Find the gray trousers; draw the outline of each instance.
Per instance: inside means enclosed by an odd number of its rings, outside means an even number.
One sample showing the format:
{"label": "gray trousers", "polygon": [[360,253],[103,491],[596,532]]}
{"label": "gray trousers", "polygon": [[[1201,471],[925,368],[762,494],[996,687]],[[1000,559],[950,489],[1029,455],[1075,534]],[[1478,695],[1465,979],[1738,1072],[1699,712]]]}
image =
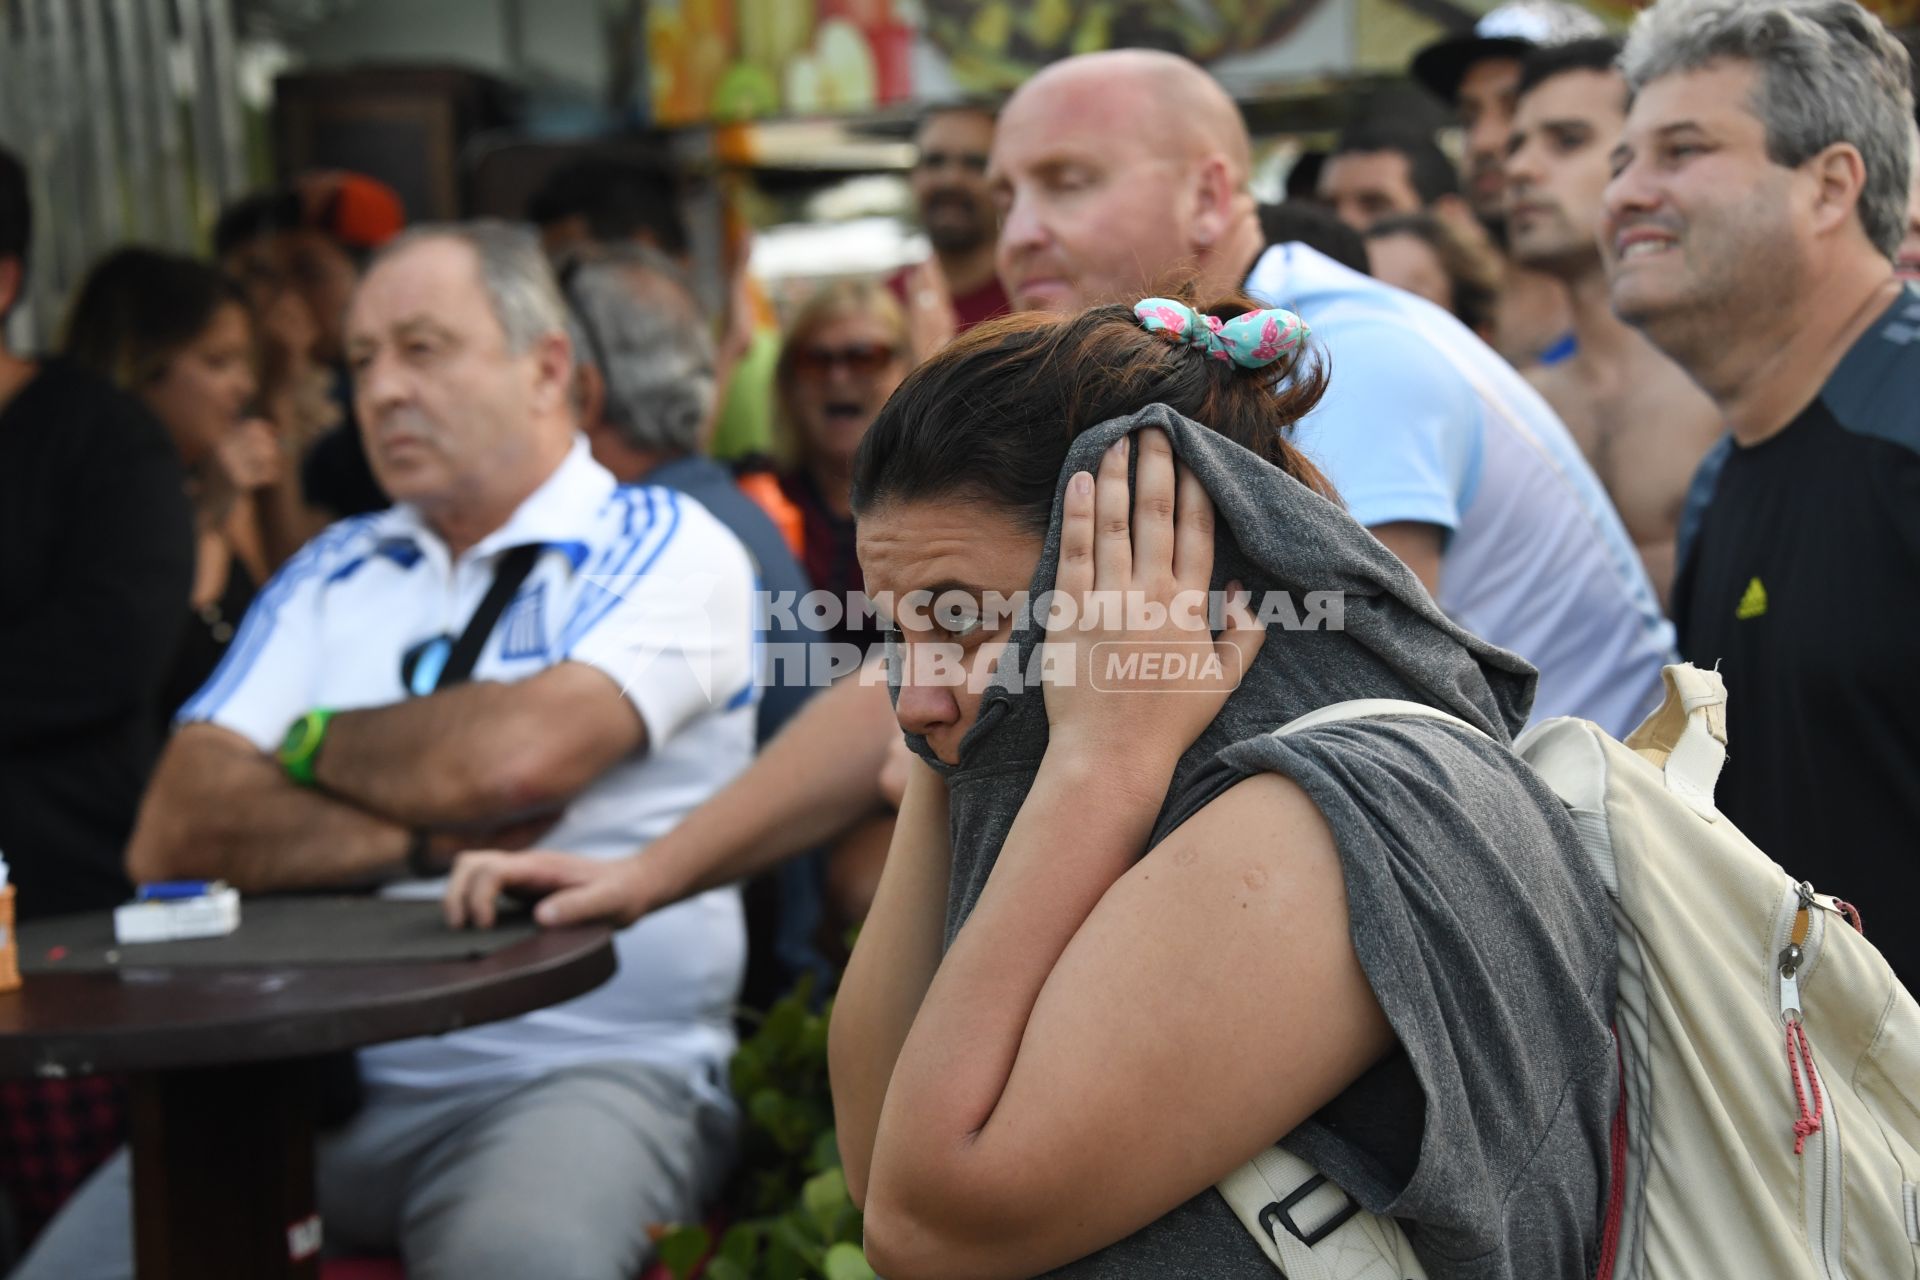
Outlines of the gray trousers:
{"label": "gray trousers", "polygon": [[[737,1125],[731,1110],[695,1093],[682,1076],[640,1063],[605,1063],[562,1068],[532,1081],[425,1092],[370,1086],[365,1107],[345,1129],[321,1138],[316,1157],[317,1193],[328,1255],[401,1254],[411,1280],[634,1280],[650,1254],[649,1225],[699,1220],[727,1172]],[[131,1167],[124,1148],[83,1185],[12,1274],[14,1280],[133,1280]]]}

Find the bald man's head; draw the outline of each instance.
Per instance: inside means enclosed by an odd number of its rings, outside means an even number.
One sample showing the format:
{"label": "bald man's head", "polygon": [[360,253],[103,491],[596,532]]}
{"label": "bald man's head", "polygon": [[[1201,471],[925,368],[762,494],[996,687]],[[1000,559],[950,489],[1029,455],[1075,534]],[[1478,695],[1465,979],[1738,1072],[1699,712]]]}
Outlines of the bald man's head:
{"label": "bald man's head", "polygon": [[1197,159],[1216,154],[1229,164],[1236,182],[1244,184],[1251,170],[1251,143],[1242,115],[1230,96],[1205,70],[1181,56],[1157,50],[1119,49],[1075,57],[1051,64],[1026,83],[1013,100],[1060,86],[1070,93],[1104,95],[1125,101],[1153,136],[1154,145]]}
{"label": "bald man's head", "polygon": [[1130,301],[1178,282],[1193,281],[1203,294],[1236,288],[1260,243],[1253,203],[1245,192],[1251,150],[1244,122],[1230,97],[1202,69],[1175,55],[1149,50],[1118,50],[1073,57],[1051,65],[1027,82],[1005,106],[994,141],[990,175],[1003,218],[998,257],[1000,274],[1017,308],[1073,310],[1107,301]]}

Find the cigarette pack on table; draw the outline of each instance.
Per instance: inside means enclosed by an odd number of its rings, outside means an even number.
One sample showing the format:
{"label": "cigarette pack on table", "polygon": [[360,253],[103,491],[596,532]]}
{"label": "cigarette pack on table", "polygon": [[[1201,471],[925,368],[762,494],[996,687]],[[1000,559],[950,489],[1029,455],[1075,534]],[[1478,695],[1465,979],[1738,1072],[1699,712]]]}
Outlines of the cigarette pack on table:
{"label": "cigarette pack on table", "polygon": [[18,966],[18,943],[15,928],[15,889],[10,880],[10,872],[4,857],[0,857],[0,992],[8,992],[18,989],[22,982]]}
{"label": "cigarette pack on table", "polygon": [[172,941],[222,936],[233,933],[239,925],[239,896],[236,890],[219,881],[209,882],[172,882],[141,887],[137,901],[115,908],[114,919],[116,940],[122,944]]}

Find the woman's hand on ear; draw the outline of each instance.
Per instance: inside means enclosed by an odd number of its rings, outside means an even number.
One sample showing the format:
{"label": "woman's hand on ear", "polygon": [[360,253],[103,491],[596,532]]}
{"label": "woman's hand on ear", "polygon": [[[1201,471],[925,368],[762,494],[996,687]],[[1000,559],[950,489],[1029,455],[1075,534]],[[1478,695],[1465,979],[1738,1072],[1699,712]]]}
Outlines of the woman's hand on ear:
{"label": "woman's hand on ear", "polygon": [[[1210,631],[1208,590],[1213,566],[1214,509],[1198,479],[1175,459],[1167,434],[1150,429],[1120,440],[1103,455],[1096,474],[1074,475],[1065,497],[1055,605],[1048,618],[1045,693],[1052,745],[1160,766],[1168,771],[1217,714],[1262,646],[1265,631],[1252,617],[1237,584],[1230,584],[1225,627],[1217,640]],[[1129,447],[1140,451],[1131,489],[1127,472]]]}

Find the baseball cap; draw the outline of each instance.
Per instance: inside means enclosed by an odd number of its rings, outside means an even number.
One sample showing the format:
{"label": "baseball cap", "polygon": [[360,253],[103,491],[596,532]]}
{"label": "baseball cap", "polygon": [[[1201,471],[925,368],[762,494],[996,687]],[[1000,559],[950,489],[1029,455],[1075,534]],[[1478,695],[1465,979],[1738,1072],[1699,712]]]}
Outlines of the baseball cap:
{"label": "baseball cap", "polygon": [[1608,33],[1605,24],[1593,13],[1565,0],[1513,0],[1486,13],[1469,33],[1444,38],[1422,49],[1411,62],[1409,72],[1418,83],[1448,103],[1455,103],[1464,73],[1475,62],[1491,56],[1519,58],[1535,48]]}
{"label": "baseball cap", "polygon": [[362,174],[339,170],[305,174],[295,183],[302,200],[305,224],[326,232],[345,247],[362,251],[376,249],[398,234],[406,224],[404,208],[398,194],[386,184]]}

